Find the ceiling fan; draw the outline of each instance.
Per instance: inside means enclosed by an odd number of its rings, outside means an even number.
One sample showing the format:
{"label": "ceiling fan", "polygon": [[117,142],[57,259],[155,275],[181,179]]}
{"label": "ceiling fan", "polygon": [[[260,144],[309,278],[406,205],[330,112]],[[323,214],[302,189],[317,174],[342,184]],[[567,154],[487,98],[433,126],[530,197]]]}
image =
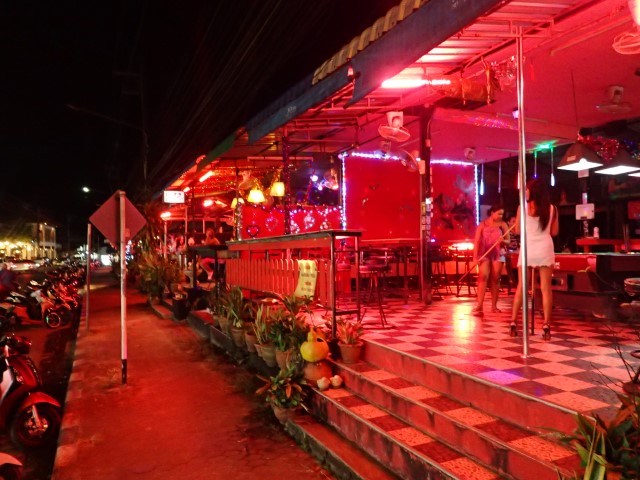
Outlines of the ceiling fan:
{"label": "ceiling fan", "polygon": [[616,85],[608,87],[607,92],[607,100],[600,104],[596,105],[597,110],[604,113],[615,114],[620,114],[627,113],[632,109],[631,103],[623,101],[624,87]]}

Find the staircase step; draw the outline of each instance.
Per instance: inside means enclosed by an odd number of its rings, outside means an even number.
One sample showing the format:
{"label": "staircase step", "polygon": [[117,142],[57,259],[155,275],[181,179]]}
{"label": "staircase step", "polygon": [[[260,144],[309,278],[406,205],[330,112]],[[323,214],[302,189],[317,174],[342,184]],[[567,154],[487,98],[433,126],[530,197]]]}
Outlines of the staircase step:
{"label": "staircase step", "polygon": [[302,447],[316,458],[322,466],[330,471],[338,478],[344,480],[400,480],[397,476],[361,450],[358,445],[344,438],[334,429],[317,421],[312,416],[304,415],[292,419],[285,424],[285,429]]}
{"label": "staircase step", "polygon": [[539,433],[548,433],[550,428],[566,433],[571,433],[575,428],[575,412],[561,406],[552,404],[541,399],[515,391],[506,387],[430,361],[426,359],[414,356],[409,353],[391,349],[380,343],[365,339],[366,346],[363,350],[363,360],[369,364],[412,382],[445,394],[464,404],[470,405],[491,415]]}
{"label": "staircase step", "polygon": [[345,438],[360,445],[361,449],[403,478],[414,479],[424,478],[437,479],[484,480],[507,478],[483,466],[447,445],[413,427],[387,411],[377,407],[347,388],[327,390],[323,392],[315,391],[312,397],[312,408],[314,415],[340,431]]}
{"label": "staircase step", "polygon": [[171,309],[162,304],[157,304],[151,303],[150,305],[155,314],[159,317],[163,319],[173,319],[173,314]]}
{"label": "staircase step", "polygon": [[412,427],[462,451],[467,455],[497,471],[515,478],[535,478],[541,480],[556,480],[558,470],[568,473],[578,467],[579,459],[575,452],[533,432],[499,419],[435,391],[364,362],[352,365],[335,362],[332,369],[343,378],[346,387],[369,402],[390,412]]}

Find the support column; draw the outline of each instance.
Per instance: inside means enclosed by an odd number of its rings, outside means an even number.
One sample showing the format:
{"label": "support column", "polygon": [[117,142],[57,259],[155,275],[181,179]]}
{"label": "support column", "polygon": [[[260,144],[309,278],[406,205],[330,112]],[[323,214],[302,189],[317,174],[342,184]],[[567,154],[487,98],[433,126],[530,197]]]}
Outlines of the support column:
{"label": "support column", "polygon": [[291,235],[290,207],[291,199],[290,173],[289,166],[289,150],[290,146],[286,135],[283,135],[282,140],[282,160],[283,164],[282,175],[282,180],[285,186],[285,194],[283,198],[284,220],[284,235]]}
{"label": "support column", "polygon": [[431,173],[430,165],[431,155],[430,123],[434,111],[434,107],[428,107],[420,110],[420,195],[420,240],[419,263],[419,274],[421,297],[424,304],[429,305],[432,303],[432,287],[431,262],[429,252],[429,247],[431,239],[431,210],[432,206]]}

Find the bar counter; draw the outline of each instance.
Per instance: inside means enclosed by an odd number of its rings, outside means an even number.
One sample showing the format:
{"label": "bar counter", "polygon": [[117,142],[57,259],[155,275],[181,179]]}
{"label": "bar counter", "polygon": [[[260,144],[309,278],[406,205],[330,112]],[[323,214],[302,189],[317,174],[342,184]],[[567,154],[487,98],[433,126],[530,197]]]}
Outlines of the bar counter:
{"label": "bar counter", "polygon": [[[317,273],[313,303],[332,311],[332,332],[335,336],[336,316],[354,314],[360,319],[360,302],[359,295],[355,295],[355,305],[339,310],[337,306],[338,286],[341,282],[335,279],[341,272],[340,265],[350,264],[347,270],[351,271],[351,262],[355,263],[358,273],[360,260],[360,242],[361,232],[352,230],[324,230],[316,232],[233,241],[226,243],[231,257],[227,261],[227,284],[254,292],[273,293],[281,295],[290,295],[294,293],[300,279],[299,260],[313,259],[316,263]],[[356,293],[360,290],[359,273],[356,277]]]}

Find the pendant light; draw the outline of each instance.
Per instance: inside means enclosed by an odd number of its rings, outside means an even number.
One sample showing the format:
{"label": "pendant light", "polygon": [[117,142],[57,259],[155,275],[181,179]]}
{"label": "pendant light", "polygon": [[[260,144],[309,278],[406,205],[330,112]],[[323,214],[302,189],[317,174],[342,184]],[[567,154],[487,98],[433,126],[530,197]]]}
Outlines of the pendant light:
{"label": "pendant light", "polygon": [[502,171],[502,160],[499,160],[499,168],[498,189],[498,193],[501,193],[501,189]]}
{"label": "pendant light", "polygon": [[484,186],[484,163],[482,163],[481,166],[481,176],[479,188],[479,193],[482,197],[484,194],[485,189]]}
{"label": "pendant light", "polygon": [[538,149],[534,150],[534,171],[533,178],[536,179],[537,179],[537,163]]}

